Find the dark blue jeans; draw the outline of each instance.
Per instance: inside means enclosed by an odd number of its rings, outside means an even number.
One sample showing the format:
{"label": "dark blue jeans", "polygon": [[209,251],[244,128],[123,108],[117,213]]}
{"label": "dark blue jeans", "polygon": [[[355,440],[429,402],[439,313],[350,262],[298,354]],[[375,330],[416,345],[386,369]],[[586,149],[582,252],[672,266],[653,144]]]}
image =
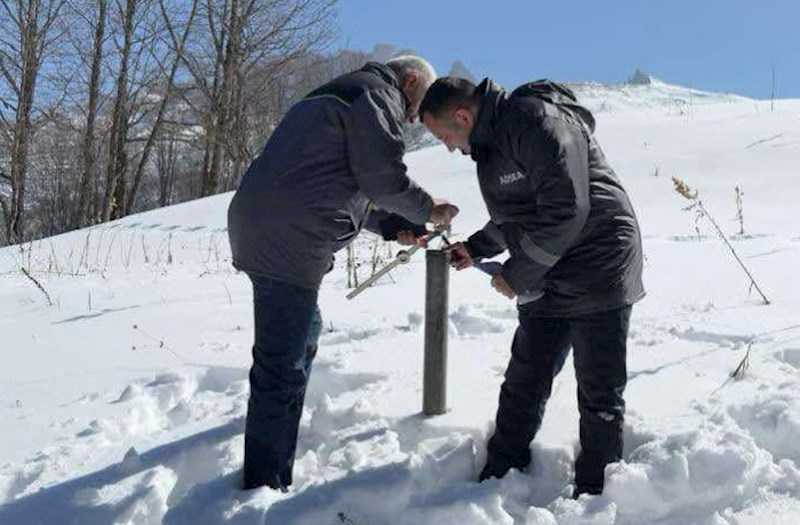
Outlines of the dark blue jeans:
{"label": "dark blue jeans", "polygon": [[244,487],[250,488],[266,485],[279,490],[292,484],[292,474],[299,424],[312,363],[315,356],[322,323],[317,303],[317,291],[303,288],[285,282],[250,274],[254,293],[255,341],[253,348],[253,363],[250,373],[250,395],[246,422],[244,470]]}
{"label": "dark blue jeans", "polygon": [[488,444],[487,464],[480,478],[501,477],[511,468],[523,469],[531,462],[529,445],[540,427],[554,378],[562,368],[570,348],[573,347],[580,419],[580,435],[581,451],[576,461],[575,476],[576,493],[601,493],[604,485],[604,469],[607,464],[621,459],[623,449],[624,391],[627,382],[626,347],[631,307],[572,318],[542,318],[528,315],[521,306],[518,326],[512,346],[512,354],[501,390],[494,434]]}

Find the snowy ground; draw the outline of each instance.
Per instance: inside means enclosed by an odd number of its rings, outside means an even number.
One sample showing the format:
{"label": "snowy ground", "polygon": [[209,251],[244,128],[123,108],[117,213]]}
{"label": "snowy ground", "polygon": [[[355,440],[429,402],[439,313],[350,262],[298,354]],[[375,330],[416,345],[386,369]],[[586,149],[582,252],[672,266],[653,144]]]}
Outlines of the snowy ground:
{"label": "snowy ground", "polygon": [[[576,381],[569,365],[558,378],[541,434],[534,443],[531,471],[476,485],[516,321],[514,304],[493,293],[484,275],[472,270],[451,275],[448,414],[434,418],[421,417],[423,256],[350,303],[342,264],[327,279],[320,295],[325,327],[302,422],[295,486],[289,494],[239,490],[252,320],[250,289],[246,277],[231,270],[224,226],[228,195],[201,200],[19,247],[0,250],[0,425],[0,524],[323,524],[710,525],[792,524],[800,522],[800,287],[796,274],[800,264],[800,101],[780,101],[774,114],[767,103],[742,100],[694,106],[691,113],[676,113],[672,107],[628,108],[600,113],[598,134],[610,159],[628,187],[641,220],[645,238],[647,298],[635,308],[630,339],[625,461],[608,467],[605,496],[567,499],[577,441]],[[456,232],[466,235],[486,220],[471,162],[437,146],[408,156],[412,174],[425,186],[462,206]],[[764,307],[748,288],[747,279],[705,222],[697,224],[670,186],[673,173],[696,187],[773,303]],[[744,189],[745,236],[736,236],[734,186]],[[728,377],[750,347],[750,367],[739,381]],[[19,268],[26,268],[48,293],[53,306]]]}

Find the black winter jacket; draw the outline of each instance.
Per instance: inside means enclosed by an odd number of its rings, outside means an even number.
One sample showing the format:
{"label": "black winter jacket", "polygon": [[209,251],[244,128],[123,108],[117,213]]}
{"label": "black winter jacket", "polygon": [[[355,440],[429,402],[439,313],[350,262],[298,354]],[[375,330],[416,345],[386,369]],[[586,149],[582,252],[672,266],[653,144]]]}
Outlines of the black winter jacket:
{"label": "black winter jacket", "polygon": [[578,104],[574,95],[568,88],[549,81],[539,81],[521,86],[510,94],[486,78],[480,86],[482,101],[477,120],[469,139],[472,157],[477,163],[479,182],[491,219],[483,229],[470,237],[465,246],[474,259],[493,257],[507,249],[510,256],[503,266],[502,275],[519,297],[519,304],[541,316],[569,316],[582,315],[629,305],[643,297],[642,273],[643,259],[639,227],[632,206],[620,181],[607,162],[593,135],[595,122],[590,112]]}

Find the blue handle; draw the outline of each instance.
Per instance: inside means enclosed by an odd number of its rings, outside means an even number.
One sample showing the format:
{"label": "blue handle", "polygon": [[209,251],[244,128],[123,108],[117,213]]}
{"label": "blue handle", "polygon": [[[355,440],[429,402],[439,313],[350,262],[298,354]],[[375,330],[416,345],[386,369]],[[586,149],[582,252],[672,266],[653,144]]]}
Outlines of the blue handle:
{"label": "blue handle", "polygon": [[502,269],[502,263],[495,261],[487,261],[485,262],[474,262],[473,266],[483,272],[491,276],[498,274]]}

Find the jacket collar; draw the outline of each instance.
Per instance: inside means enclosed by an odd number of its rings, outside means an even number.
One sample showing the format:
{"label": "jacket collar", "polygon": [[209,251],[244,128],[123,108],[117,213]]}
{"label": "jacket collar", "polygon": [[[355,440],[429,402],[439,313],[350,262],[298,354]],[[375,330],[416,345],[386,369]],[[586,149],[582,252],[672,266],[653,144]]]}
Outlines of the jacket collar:
{"label": "jacket collar", "polygon": [[384,64],[377,62],[369,62],[360,69],[362,71],[374,74],[378,76],[389,85],[399,90],[405,105],[404,111],[410,106],[410,102],[403,90],[399,79],[396,73],[391,68]]}
{"label": "jacket collar", "polygon": [[486,77],[477,88],[481,96],[481,100],[479,112],[474,126],[469,137],[469,142],[473,160],[478,161],[482,154],[493,142],[494,128],[499,116],[502,104],[505,100],[506,96],[505,90],[490,79]]}

